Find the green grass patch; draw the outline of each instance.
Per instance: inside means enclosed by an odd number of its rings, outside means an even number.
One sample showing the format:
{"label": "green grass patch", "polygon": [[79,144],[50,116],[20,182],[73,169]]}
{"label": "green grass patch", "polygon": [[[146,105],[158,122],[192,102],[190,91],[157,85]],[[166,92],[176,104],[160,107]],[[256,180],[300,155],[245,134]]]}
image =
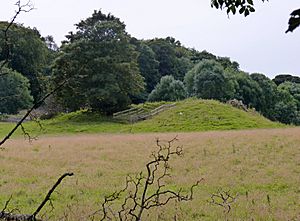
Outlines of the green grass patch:
{"label": "green grass patch", "polygon": [[[285,125],[268,120],[256,112],[251,111],[247,112],[234,108],[228,104],[224,104],[220,102],[211,100],[188,99],[176,103],[176,106],[168,110],[164,111],[150,119],[132,124],[118,122],[111,117],[105,116],[98,113],[93,113],[85,110],[66,114],[62,114],[52,119],[40,121],[43,127],[41,128],[34,122],[28,122],[24,124],[27,131],[38,135],[45,134],[65,134],[88,133],[133,133],[156,132],[185,132],[198,131],[251,129],[260,128],[274,128],[285,127]],[[168,102],[155,102],[153,103],[148,103],[132,106],[140,108],[148,112]],[[0,123],[0,135],[3,136],[15,125],[11,123]],[[19,129],[15,135],[19,137],[22,133]]]}

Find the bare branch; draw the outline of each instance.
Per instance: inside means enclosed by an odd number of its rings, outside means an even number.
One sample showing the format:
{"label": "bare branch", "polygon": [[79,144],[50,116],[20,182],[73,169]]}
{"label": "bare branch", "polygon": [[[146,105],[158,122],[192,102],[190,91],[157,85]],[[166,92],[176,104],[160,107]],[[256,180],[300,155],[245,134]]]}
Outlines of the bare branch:
{"label": "bare branch", "polygon": [[38,214],[48,201],[50,201],[50,199],[51,195],[59,185],[65,177],[69,176],[73,176],[75,174],[73,173],[66,173],[62,175],[57,181],[51,189],[50,189],[45,198],[40,205],[32,215],[33,218],[35,219],[35,218]]}
{"label": "bare branch", "polygon": [[212,204],[223,207],[224,208],[224,212],[229,213],[231,210],[231,204],[234,203],[237,197],[237,194],[236,196],[232,196],[230,193],[230,191],[224,191],[220,189],[217,191],[218,192],[211,195],[211,200],[209,202]]}
{"label": "bare branch", "polygon": [[[138,174],[134,178],[127,176],[125,188],[106,197],[102,206],[102,210],[97,211],[103,214],[101,220],[133,220],[140,221],[142,217],[143,212],[154,207],[160,207],[168,204],[171,200],[184,201],[188,201],[193,199],[194,192],[194,188],[198,186],[203,179],[200,180],[190,187],[188,193],[184,194],[182,189],[175,191],[168,189],[164,182],[164,178],[170,177],[169,171],[170,167],[168,163],[171,157],[176,156],[182,156],[183,152],[181,146],[173,147],[174,143],[178,140],[176,136],[173,140],[163,142],[158,139],[155,141],[158,148],[157,152],[152,153],[153,160],[147,163],[146,166],[147,173],[144,177],[142,172]],[[115,201],[123,199],[120,210],[113,210],[112,205]],[[117,213],[119,217],[115,217]]]}
{"label": "bare branch", "polygon": [[60,84],[53,90],[47,94],[41,99],[32,106],[21,119],[16,125],[3,139],[0,143],[0,147],[2,149],[1,147],[12,135],[22,124],[25,120],[31,113],[33,110],[41,106],[46,99],[50,96],[55,93],[59,90],[67,83],[68,79],[67,79]]}

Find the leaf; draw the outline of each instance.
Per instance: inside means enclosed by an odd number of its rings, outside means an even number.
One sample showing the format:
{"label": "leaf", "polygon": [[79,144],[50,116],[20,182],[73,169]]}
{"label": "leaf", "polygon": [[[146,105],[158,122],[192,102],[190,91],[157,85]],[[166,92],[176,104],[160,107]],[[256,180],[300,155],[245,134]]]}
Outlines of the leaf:
{"label": "leaf", "polygon": [[288,31],[287,29],[286,33],[288,32],[292,32],[297,28],[300,26],[300,9],[296,9],[298,10],[294,10],[291,14],[291,16],[288,23],[289,24]]}
{"label": "leaf", "polygon": [[248,9],[245,9],[244,16],[247,17],[250,13]]}
{"label": "leaf", "polygon": [[239,13],[242,14],[243,14],[245,10],[245,6],[244,6],[240,8]]}
{"label": "leaf", "polygon": [[227,14],[229,14],[231,10],[231,8],[227,8]]}
{"label": "leaf", "polygon": [[250,12],[255,12],[255,8],[253,7],[249,7]]}
{"label": "leaf", "polygon": [[236,12],[236,7],[235,6],[231,6],[231,10],[233,14],[234,16]]}
{"label": "leaf", "polygon": [[214,0],[213,5],[217,10],[219,7],[219,5],[217,1],[215,1]]}
{"label": "leaf", "polygon": [[247,0],[248,4],[253,5],[253,0]]}
{"label": "leaf", "polygon": [[223,3],[224,5],[224,0],[218,0],[219,5],[222,9]]}

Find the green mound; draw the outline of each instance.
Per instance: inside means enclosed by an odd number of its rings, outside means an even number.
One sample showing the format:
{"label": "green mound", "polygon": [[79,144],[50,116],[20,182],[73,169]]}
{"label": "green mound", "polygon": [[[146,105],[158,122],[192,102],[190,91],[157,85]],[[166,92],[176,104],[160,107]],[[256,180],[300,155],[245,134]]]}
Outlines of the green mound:
{"label": "green mound", "polygon": [[[175,106],[156,115],[149,119],[135,123],[122,123],[117,121],[111,117],[105,117],[97,113],[93,113],[86,111],[79,111],[61,115],[53,119],[41,121],[42,129],[34,122],[28,122],[24,124],[27,131],[37,135],[46,134],[61,134],[84,133],[132,133],[155,132],[184,132],[201,131],[220,130],[243,129],[266,128],[273,128],[284,127],[285,125],[268,120],[256,112],[252,111],[246,112],[220,102],[211,100],[188,99],[183,101],[177,102]],[[149,103],[133,106],[150,111],[167,102],[156,103]],[[0,135],[4,136],[15,124],[9,123],[0,123]],[[22,134],[20,130],[15,135]]]}
{"label": "green mound", "polygon": [[188,99],[177,103],[175,107],[171,109],[161,113],[153,118],[133,125],[132,130],[134,132],[158,132],[197,131],[222,130],[240,129],[263,128],[274,128],[283,127],[284,125],[279,123],[270,121],[254,111],[250,111],[246,112],[233,107],[227,104],[224,104],[220,102],[211,100]]}

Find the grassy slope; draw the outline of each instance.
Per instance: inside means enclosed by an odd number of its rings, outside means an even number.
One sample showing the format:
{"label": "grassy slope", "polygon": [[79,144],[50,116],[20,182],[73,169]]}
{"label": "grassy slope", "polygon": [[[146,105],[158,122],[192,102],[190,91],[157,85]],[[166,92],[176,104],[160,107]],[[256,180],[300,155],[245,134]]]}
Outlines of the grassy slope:
{"label": "grassy slope", "polygon": [[[174,213],[178,216],[176,220],[195,221],[214,221],[219,220],[242,221],[273,221],[300,220],[300,189],[299,185],[300,161],[299,136],[300,128],[289,128],[287,129],[257,130],[193,133],[135,134],[84,135],[57,137],[44,137],[30,144],[20,139],[15,139],[7,143],[5,151],[0,151],[0,166],[1,170],[0,189],[0,205],[4,205],[12,194],[13,197],[9,205],[9,209],[19,208],[22,213],[30,213],[34,211],[59,176],[67,171],[74,172],[75,176],[63,181],[51,198],[55,209],[47,214],[54,220],[61,220],[65,213],[71,216],[62,220],[76,221],[89,220],[84,218],[101,208],[104,197],[124,187],[127,174],[135,174],[141,171],[146,172],[145,163],[149,161],[151,153],[156,150],[155,143],[155,137],[168,141],[178,134],[179,142],[172,147],[183,145],[184,156],[172,158],[170,162],[172,176],[166,179],[167,188],[187,190],[189,186],[197,180],[204,178],[199,187],[195,189],[193,202],[171,203],[158,210],[150,210],[149,217],[145,216],[143,220],[160,221],[174,220]],[[229,191],[234,196],[238,195],[230,213],[225,213],[223,208],[209,203],[211,194],[216,193],[219,188]],[[41,213],[52,210],[48,204]],[[160,213],[161,217],[157,218]]]}
{"label": "grassy slope", "polygon": [[283,125],[278,123],[272,122],[269,120],[254,112],[245,112],[238,109],[234,108],[229,105],[221,103],[217,101],[207,100],[189,99],[178,103],[177,103],[176,107],[157,116],[149,120],[138,123],[132,127],[132,131],[137,132],[162,132],[167,131],[171,132],[182,131],[198,131],[221,130],[239,129],[262,128],[271,128],[282,127]]}
{"label": "grassy slope", "polygon": [[[27,130],[36,134],[59,134],[82,133],[130,133],[153,132],[179,132],[198,131],[221,130],[240,129],[263,128],[272,128],[283,127],[283,125],[278,123],[272,122],[268,120],[256,113],[242,111],[225,104],[215,101],[207,100],[190,99],[176,103],[176,107],[162,113],[148,120],[134,124],[124,124],[115,122],[110,118],[104,117],[98,114],[83,112],[77,112],[64,115],[55,118],[51,120],[42,121],[43,128],[42,132],[36,123],[30,122],[25,124]],[[14,124],[6,123],[0,123],[0,135],[4,136]],[[20,130],[15,135],[21,135]],[[152,106],[156,107],[157,105]]]}

